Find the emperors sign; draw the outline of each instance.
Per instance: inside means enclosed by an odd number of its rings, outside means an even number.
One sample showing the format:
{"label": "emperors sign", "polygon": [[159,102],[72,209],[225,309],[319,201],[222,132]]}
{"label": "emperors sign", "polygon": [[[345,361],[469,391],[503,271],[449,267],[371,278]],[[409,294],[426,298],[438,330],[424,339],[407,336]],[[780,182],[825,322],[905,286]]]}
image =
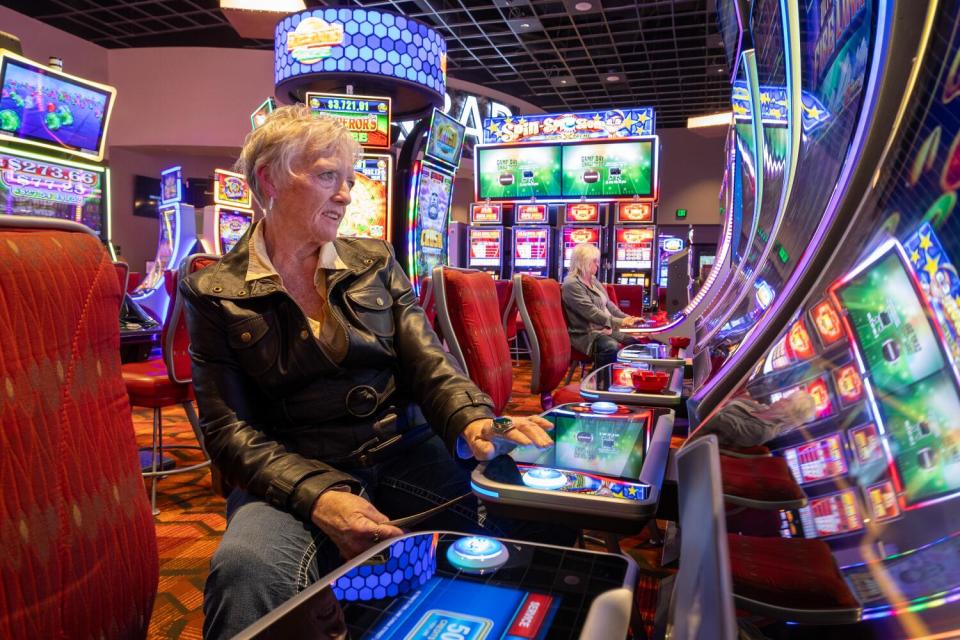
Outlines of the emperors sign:
{"label": "emperors sign", "polygon": [[501,143],[574,140],[597,138],[623,138],[653,135],[655,127],[655,117],[653,108],[634,108],[559,114],[548,114],[500,117],[484,119],[484,143]]}

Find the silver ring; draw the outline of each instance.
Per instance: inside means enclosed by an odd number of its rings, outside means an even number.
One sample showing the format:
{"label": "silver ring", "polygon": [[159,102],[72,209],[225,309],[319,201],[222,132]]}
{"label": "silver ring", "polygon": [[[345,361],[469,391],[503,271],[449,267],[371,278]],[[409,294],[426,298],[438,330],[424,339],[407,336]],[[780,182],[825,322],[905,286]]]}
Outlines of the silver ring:
{"label": "silver ring", "polygon": [[492,430],[495,436],[504,436],[512,430],[516,428],[513,424],[513,421],[509,418],[500,417],[494,418]]}
{"label": "silver ring", "polygon": [[377,525],[377,526],[373,534],[373,540],[374,544],[379,543],[379,542],[381,538],[381,525]]}

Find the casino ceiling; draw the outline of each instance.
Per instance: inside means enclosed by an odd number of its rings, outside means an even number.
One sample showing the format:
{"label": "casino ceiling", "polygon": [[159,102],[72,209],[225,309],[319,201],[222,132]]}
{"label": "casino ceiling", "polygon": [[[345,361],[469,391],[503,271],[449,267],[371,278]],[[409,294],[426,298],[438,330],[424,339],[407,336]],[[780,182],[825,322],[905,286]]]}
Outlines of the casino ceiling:
{"label": "casino ceiling", "polygon": [[[550,112],[650,105],[656,109],[659,127],[683,127],[687,117],[729,109],[729,73],[715,19],[715,0],[643,0],[637,3],[612,0],[405,0],[334,2],[305,1],[308,7],[335,5],[375,7],[416,18],[441,31],[448,43],[448,73],[457,78],[481,84],[524,99]],[[5,6],[107,48],[170,46],[201,46],[270,49],[273,41],[245,39],[239,36],[221,12],[217,0],[4,0]]]}

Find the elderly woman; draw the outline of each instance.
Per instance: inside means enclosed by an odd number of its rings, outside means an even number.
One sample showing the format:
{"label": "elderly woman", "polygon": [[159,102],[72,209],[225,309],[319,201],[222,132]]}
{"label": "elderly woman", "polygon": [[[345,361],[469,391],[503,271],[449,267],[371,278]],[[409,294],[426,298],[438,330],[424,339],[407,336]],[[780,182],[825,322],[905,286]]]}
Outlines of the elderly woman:
{"label": "elderly woman", "polygon": [[635,343],[635,339],[620,332],[620,327],[630,327],[642,322],[641,318],[630,316],[621,311],[609,298],[604,287],[596,277],[600,263],[600,252],[597,245],[582,243],[575,246],[571,255],[569,273],[562,283],[562,300],[573,347],[580,351],[593,357],[596,368],[616,361],[617,352],[624,346]]}
{"label": "elderly woman", "polygon": [[[229,486],[227,530],[213,558],[205,590],[205,638],[230,637],[344,561],[402,531],[387,521],[419,513],[469,492],[467,459],[491,459],[503,444],[551,445],[543,418],[517,418],[494,425],[491,400],[455,368],[442,349],[390,247],[382,241],[336,237],[354,182],[354,162],[360,150],[344,126],[301,105],[278,109],[246,140],[238,164],[266,214],[220,262],[183,280],[179,290],[186,306],[195,386],[206,450]],[[423,524],[428,527],[478,531],[477,502],[471,496]],[[485,524],[496,534],[515,535],[488,519]]]}

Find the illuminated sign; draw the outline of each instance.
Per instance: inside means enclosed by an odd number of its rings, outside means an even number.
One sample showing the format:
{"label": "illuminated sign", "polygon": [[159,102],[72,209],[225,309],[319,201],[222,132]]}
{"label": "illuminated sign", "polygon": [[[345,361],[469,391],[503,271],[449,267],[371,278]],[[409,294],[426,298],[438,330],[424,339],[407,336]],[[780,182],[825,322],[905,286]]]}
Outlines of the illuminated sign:
{"label": "illuminated sign", "polygon": [[617,208],[616,223],[653,223],[653,207],[652,203],[646,202],[630,202],[628,203],[620,203]]}
{"label": "illuminated sign", "polygon": [[183,193],[183,185],[182,168],[179,166],[166,169],[161,174],[161,204],[165,205],[181,201]]}
{"label": "illuminated sign", "polygon": [[335,23],[331,24],[320,18],[311,16],[303,19],[292,32],[287,33],[287,43],[286,48],[293,58],[302,63],[311,64],[331,55],[331,47],[343,45],[344,35],[344,28],[342,24]]}
{"label": "illuminated sign", "polygon": [[305,96],[306,103],[315,113],[328,115],[335,118],[349,130],[353,138],[364,147],[375,148],[390,148],[391,99],[387,97],[377,97],[353,95],[327,94],[308,92]]}
{"label": "illuminated sign", "polygon": [[214,197],[215,204],[219,204],[242,208],[250,208],[252,204],[252,194],[243,175],[238,173],[231,172],[215,168]]}
{"label": "illuminated sign", "polygon": [[847,405],[853,404],[861,399],[863,395],[863,383],[855,365],[848,364],[833,371],[834,381],[842,404]]}
{"label": "illuminated sign", "polygon": [[535,204],[531,205],[516,205],[515,224],[542,224],[548,222],[547,211],[547,206],[542,204]]}
{"label": "illuminated sign", "polygon": [[567,205],[565,213],[565,221],[568,223],[594,223],[599,222],[599,205],[595,203],[578,203]]}
{"label": "illuminated sign", "polygon": [[[764,124],[786,126],[789,113],[786,87],[774,86],[759,86],[761,109],[761,119]],[[808,134],[830,118],[830,113],[815,95],[801,91],[801,118],[803,131]],[[751,120],[752,114],[750,94],[745,81],[741,80],[735,82],[732,89],[731,102],[735,120],[740,121]]]}
{"label": "illuminated sign", "polygon": [[254,130],[263,125],[268,115],[276,109],[276,103],[273,97],[268,97],[251,115],[250,117],[252,129]]}
{"label": "illuminated sign", "polygon": [[843,329],[840,318],[830,302],[825,299],[813,307],[810,314],[819,336],[824,346],[829,346],[844,337]]}
{"label": "illuminated sign", "polygon": [[791,326],[787,336],[787,344],[793,357],[800,360],[806,360],[813,356],[815,352],[811,339],[802,320],[799,320]]}
{"label": "illuminated sign", "polygon": [[484,143],[492,143],[574,140],[600,138],[626,138],[653,135],[655,127],[655,117],[653,108],[618,109],[560,114],[545,114],[486,118],[483,122]]}
{"label": "illuminated sign", "polygon": [[498,203],[472,203],[470,209],[470,222],[473,224],[502,224],[502,205]]}

